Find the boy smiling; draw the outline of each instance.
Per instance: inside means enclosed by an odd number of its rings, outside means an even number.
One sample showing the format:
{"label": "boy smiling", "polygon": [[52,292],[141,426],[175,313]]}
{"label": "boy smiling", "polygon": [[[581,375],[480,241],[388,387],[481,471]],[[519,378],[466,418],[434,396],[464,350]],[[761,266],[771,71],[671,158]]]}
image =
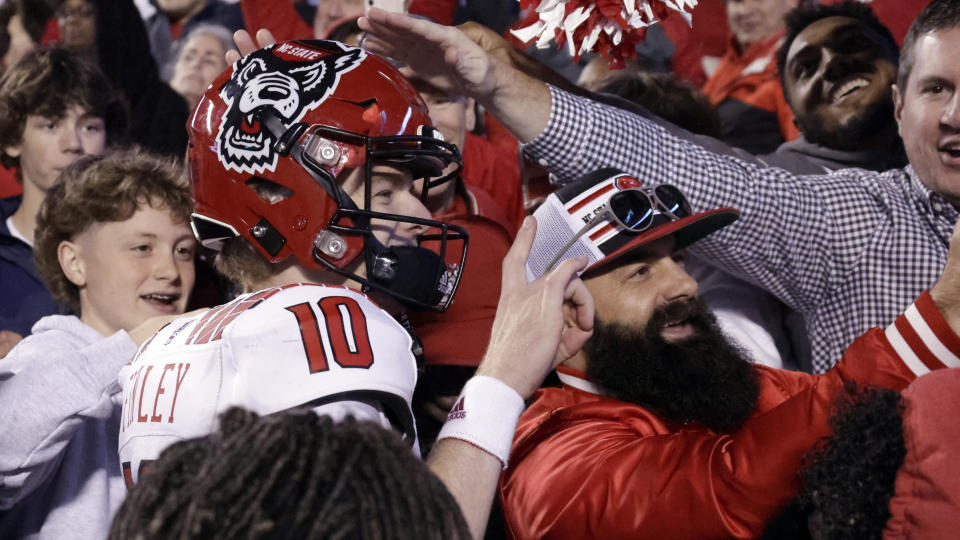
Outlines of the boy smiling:
{"label": "boy smiling", "polygon": [[192,208],[187,182],[179,165],[135,151],[84,157],[68,167],[48,190],[37,220],[35,265],[57,301],[70,305],[79,316],[47,316],[33,326],[33,333],[18,344],[0,364],[0,408],[6,412],[0,420],[0,429],[5,435],[0,458],[0,537],[77,538],[106,537],[114,512],[126,494],[116,448],[120,417],[118,373],[136,352],[138,346],[169,319],[183,312],[194,281],[193,257],[197,243],[187,222]]}

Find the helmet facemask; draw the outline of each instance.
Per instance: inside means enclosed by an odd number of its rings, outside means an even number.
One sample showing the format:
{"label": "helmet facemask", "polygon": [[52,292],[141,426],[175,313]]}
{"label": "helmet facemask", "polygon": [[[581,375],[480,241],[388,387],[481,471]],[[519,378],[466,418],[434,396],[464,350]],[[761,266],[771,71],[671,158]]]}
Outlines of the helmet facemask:
{"label": "helmet facemask", "polygon": [[[363,292],[374,290],[393,296],[409,307],[443,312],[450,304],[459,283],[466,256],[468,236],[463,228],[436,220],[372,211],[372,189],[375,165],[382,164],[409,171],[414,180],[425,179],[419,197],[424,202],[430,191],[456,178],[461,168],[460,155],[455,146],[442,140],[442,135],[431,126],[420,126],[420,135],[370,137],[322,125],[284,127],[276,116],[267,112],[261,120],[269,130],[283,129],[283,133],[275,134],[282,151],[299,163],[337,203],[338,209],[323,232],[317,236],[312,259],[328,269],[361,284]],[[363,205],[359,208],[329,172],[339,169],[342,176],[349,170],[338,165],[347,160],[345,146],[363,149],[364,188]],[[415,246],[396,245],[386,246],[375,235],[372,220],[398,224],[413,224],[428,227],[428,232],[417,236]],[[362,237],[366,277],[350,271],[338,260],[345,237]]]}

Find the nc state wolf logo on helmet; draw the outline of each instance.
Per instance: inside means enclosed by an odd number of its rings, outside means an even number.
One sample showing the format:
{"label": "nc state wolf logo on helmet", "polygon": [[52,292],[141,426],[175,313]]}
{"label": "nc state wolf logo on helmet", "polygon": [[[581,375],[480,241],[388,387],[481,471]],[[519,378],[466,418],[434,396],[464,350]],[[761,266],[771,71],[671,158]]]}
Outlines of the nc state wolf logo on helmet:
{"label": "nc state wolf logo on helmet", "polygon": [[228,108],[221,121],[217,135],[219,159],[225,168],[252,174],[275,169],[278,157],[273,148],[274,137],[257,119],[255,112],[264,108],[273,108],[288,126],[298,122],[305,113],[321,104],[337,87],[341,75],[359,66],[366,57],[364,50],[327,41],[331,48],[318,49],[304,44],[286,42],[264,48],[248,55],[237,62],[233,74],[221,89],[220,94]]}

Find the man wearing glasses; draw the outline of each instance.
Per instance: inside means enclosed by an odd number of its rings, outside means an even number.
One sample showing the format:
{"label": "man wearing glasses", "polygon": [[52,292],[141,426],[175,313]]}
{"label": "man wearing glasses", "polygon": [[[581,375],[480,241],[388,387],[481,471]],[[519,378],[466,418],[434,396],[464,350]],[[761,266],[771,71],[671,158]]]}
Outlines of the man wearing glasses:
{"label": "man wearing glasses", "polygon": [[[735,206],[743,211],[743,220],[698,245],[694,253],[734,275],[748,277],[804,315],[812,346],[812,372],[823,373],[841,356],[845,347],[869,327],[889,324],[901,309],[936,280],[946,259],[950,235],[960,216],[960,75],[953,53],[960,47],[960,2],[932,0],[917,18],[906,39],[893,92],[894,112],[910,165],[881,173],[859,169],[843,169],[824,176],[801,176],[717,153],[675,136],[644,117],[575,96],[536,80],[490,55],[457,30],[374,11],[359,20],[361,28],[376,35],[365,40],[366,48],[405,60],[437,84],[447,81],[476,99],[524,144],[524,153],[546,166],[561,184],[589,170],[610,165],[649,178],[668,179],[685,189],[699,206]],[[833,89],[823,86],[830,104],[843,105],[868,97],[861,77]]]}
{"label": "man wearing glasses", "polygon": [[[697,283],[684,271],[684,248],[738,219],[737,210],[725,207],[695,214],[677,187],[651,184],[610,168],[588,174],[551,195],[535,214],[538,230],[527,264],[527,279],[535,279],[566,258],[586,257],[589,265],[581,276],[596,305],[594,331],[584,347],[557,368],[562,387],[540,389],[518,423],[510,460],[500,485],[506,523],[514,538],[751,538],[761,535],[767,522],[793,497],[802,456],[829,432],[828,419],[832,405],[850,380],[900,390],[925,371],[958,364],[960,318],[950,317],[950,281],[960,260],[949,260],[943,277],[887,329],[871,329],[850,346],[842,362],[822,376],[753,365],[718,330],[712,316],[697,298]],[[566,320],[574,322],[572,308]]]}

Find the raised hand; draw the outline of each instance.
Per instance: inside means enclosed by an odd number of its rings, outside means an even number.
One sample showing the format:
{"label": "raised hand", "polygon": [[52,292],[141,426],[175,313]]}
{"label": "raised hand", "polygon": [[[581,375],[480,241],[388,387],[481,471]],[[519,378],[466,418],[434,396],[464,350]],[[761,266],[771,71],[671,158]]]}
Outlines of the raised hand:
{"label": "raised hand", "polygon": [[270,31],[262,28],[256,32],[256,43],[246,30],[237,30],[234,34],[234,41],[238,49],[231,49],[225,53],[226,64],[231,65],[242,57],[254,51],[272,44],[277,41]]}
{"label": "raised hand", "polygon": [[458,29],[490,55],[502,63],[516,67],[521,67],[517,60],[522,54],[502,36],[496,32],[474,21],[469,21],[457,26]]}
{"label": "raised hand", "polygon": [[[529,283],[526,279],[525,266],[536,232],[536,220],[531,217],[526,219],[503,262],[501,295],[487,352],[476,374],[496,377],[513,388],[526,399],[539,387],[547,373],[577,352],[592,334],[594,317],[594,304],[592,296],[576,274],[587,266],[586,258],[573,258],[563,261],[552,271]],[[573,312],[569,322],[565,322],[564,304]]]}
{"label": "raised hand", "polygon": [[368,33],[361,43],[365,49],[406,63],[417,73],[418,77],[443,90],[480,99],[488,97],[494,90],[494,59],[462,32],[456,28],[441,25],[421,19],[415,19],[403,14],[389,12],[372,7],[365,17],[361,17],[358,22],[361,29]]}

